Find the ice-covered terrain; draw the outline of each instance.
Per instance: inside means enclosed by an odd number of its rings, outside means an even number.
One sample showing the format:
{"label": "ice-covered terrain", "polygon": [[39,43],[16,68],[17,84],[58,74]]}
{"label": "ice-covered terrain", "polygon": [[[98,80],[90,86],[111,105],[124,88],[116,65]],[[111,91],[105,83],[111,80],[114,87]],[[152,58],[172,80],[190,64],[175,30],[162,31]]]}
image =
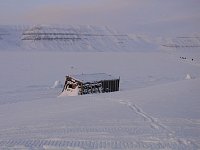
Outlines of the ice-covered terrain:
{"label": "ice-covered terrain", "polygon": [[143,50],[149,47],[155,50],[157,49],[156,45],[149,42],[146,38],[135,35],[130,36],[126,34],[122,34],[107,27],[85,26],[59,26],[39,25],[34,26],[0,26],[0,44],[1,48],[9,50],[16,50],[16,48],[21,50],[28,51],[32,50],[37,51],[54,51],[77,52],[86,51],[90,52],[90,51],[94,52],[115,51],[131,51],[137,51],[138,49]]}
{"label": "ice-covered terrain", "polygon": [[[189,42],[178,42],[177,38],[171,37],[171,40],[163,38],[150,38],[133,35],[125,35],[112,31],[107,28],[100,28],[88,26],[81,26],[68,28],[42,27],[17,27],[1,26],[0,43],[0,149],[6,150],[15,149],[27,149],[31,150],[40,149],[115,149],[119,150],[128,149],[152,149],[195,150],[200,149],[200,58],[199,42],[198,37],[190,39]],[[107,73],[116,76],[120,76],[120,91],[111,93],[57,98],[62,90],[61,84],[64,83],[65,75],[69,74],[92,73],[100,73]],[[169,47],[174,44],[179,45],[183,46]]]}
{"label": "ice-covered terrain", "polygon": [[20,26],[12,26],[0,25],[0,44],[1,50],[6,51],[14,51],[18,50],[22,51],[51,51],[74,52],[131,52],[140,52],[159,51],[162,49],[177,49],[198,51],[200,44],[200,35],[196,34],[173,37],[155,37],[147,35],[128,34],[124,34],[116,31],[108,27],[86,26],[54,26],[50,25]]}

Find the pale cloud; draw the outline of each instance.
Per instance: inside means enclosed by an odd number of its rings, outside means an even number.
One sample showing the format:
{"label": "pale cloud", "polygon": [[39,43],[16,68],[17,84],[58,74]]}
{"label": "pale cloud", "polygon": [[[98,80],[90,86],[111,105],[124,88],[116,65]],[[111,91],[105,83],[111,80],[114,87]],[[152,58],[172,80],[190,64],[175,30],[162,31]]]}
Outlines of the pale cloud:
{"label": "pale cloud", "polygon": [[[153,23],[165,20],[169,20],[175,18],[182,18],[186,16],[188,17],[192,16],[200,16],[196,13],[187,4],[189,3],[188,0],[184,0],[183,4],[180,3],[180,0],[170,1],[167,2],[163,0],[103,0],[95,0],[87,3],[81,3],[73,4],[66,2],[55,4],[47,4],[31,10],[24,15],[24,19],[28,21],[34,23],[62,23],[83,24],[112,24],[121,23],[125,22],[135,24],[142,24]],[[190,0],[195,1],[197,0]]]}
{"label": "pale cloud", "polygon": [[137,8],[136,4],[140,3],[137,1],[131,0],[133,1],[125,0],[102,0],[97,2],[88,4],[76,5],[69,5],[67,2],[62,4],[46,5],[44,5],[38,8],[31,10],[29,13],[25,14],[24,18],[30,22],[53,23],[60,22],[67,23],[67,22],[83,24],[87,23],[91,24],[92,23],[98,24],[102,22],[102,24],[104,24],[108,21],[114,20],[118,18],[120,19],[124,15],[123,12],[126,11],[126,8],[131,9]]}
{"label": "pale cloud", "polygon": [[[41,3],[39,3],[33,7],[31,7],[24,12],[14,17],[8,15],[7,20],[18,20],[18,22],[26,23],[31,24],[64,24],[77,25],[77,24],[110,26],[115,28],[133,32],[137,31],[138,27],[142,27],[151,30],[155,24],[160,24],[164,30],[166,24],[173,26],[173,23],[182,22],[186,22],[185,26],[188,25],[188,28],[193,27],[189,24],[200,24],[197,20],[200,20],[200,13],[199,0],[66,0],[50,0],[54,3],[47,3],[48,1]],[[5,18],[7,17],[1,17],[2,14],[0,14],[0,19]]]}

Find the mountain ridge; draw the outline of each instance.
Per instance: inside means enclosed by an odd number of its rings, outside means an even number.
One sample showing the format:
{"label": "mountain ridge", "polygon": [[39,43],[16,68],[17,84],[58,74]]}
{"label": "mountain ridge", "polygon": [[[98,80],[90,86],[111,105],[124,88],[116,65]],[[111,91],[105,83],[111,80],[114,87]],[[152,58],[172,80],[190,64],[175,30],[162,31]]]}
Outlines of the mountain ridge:
{"label": "mountain ridge", "polygon": [[144,35],[128,34],[121,33],[112,29],[108,27],[88,26],[84,25],[76,26],[43,25],[35,25],[31,26],[26,25],[22,26],[12,26],[0,25],[0,44],[1,50],[8,50],[39,51],[55,51],[78,52],[148,52],[173,49],[200,49],[200,36],[196,35],[176,36],[178,37],[168,38],[152,37]]}

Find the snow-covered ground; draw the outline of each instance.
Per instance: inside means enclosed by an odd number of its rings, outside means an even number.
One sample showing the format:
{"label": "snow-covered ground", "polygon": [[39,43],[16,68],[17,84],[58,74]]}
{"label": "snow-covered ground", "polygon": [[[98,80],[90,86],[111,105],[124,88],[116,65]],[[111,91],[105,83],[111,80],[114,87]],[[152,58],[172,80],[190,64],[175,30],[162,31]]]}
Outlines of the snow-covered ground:
{"label": "snow-covered ground", "polygon": [[[155,40],[153,44],[146,45],[142,44],[146,48],[136,46],[139,49],[132,48],[129,44],[126,52],[114,46],[116,43],[111,42],[110,51],[103,49],[105,46],[99,45],[100,41],[96,39],[98,50],[90,52],[82,48],[80,52],[69,52],[57,51],[51,42],[50,50],[45,50],[36,44],[37,48],[26,51],[26,48],[22,46],[11,46],[5,45],[5,39],[0,49],[0,149],[10,150],[11,149],[28,149],[32,150],[37,149],[103,149],[153,149],[177,149],[195,150],[200,149],[200,69],[200,49],[190,47],[160,48],[163,44]],[[108,73],[120,78],[120,91],[111,93],[57,98],[62,90],[61,83],[64,85],[65,75],[70,74],[79,74],[81,73]],[[77,47],[81,47],[79,42]],[[130,36],[133,41],[134,37]],[[103,52],[100,52],[101,47]]]}

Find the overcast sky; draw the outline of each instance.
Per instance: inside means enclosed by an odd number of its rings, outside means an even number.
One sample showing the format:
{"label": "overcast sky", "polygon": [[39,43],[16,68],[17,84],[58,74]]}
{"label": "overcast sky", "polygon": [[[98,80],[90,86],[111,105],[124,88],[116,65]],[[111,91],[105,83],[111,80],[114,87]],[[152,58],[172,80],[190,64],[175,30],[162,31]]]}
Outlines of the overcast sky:
{"label": "overcast sky", "polygon": [[0,0],[0,24],[57,24],[80,25],[92,25],[109,26],[121,31],[130,32],[147,32],[149,33],[157,31],[164,32],[169,32],[173,33],[174,30],[182,32],[199,32],[200,20],[200,0]]}

